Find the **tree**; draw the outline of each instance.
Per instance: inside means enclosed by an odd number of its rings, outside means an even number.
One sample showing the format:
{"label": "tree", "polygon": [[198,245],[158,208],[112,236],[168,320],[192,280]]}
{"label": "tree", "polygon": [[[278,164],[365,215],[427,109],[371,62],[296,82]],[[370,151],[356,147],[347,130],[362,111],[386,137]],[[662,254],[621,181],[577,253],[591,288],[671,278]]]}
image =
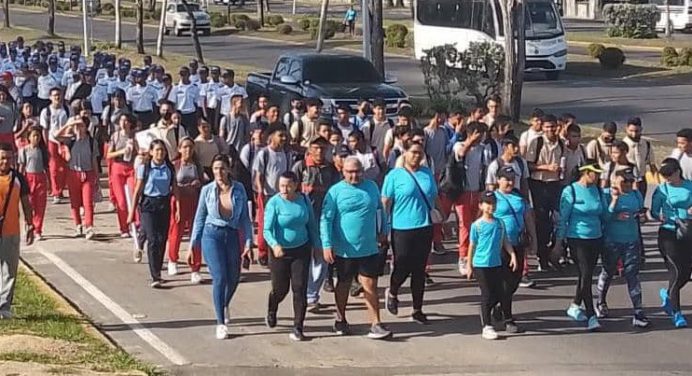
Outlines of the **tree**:
{"label": "tree", "polygon": [[321,8],[319,24],[319,28],[317,41],[316,50],[318,53],[322,51],[325,38],[326,31],[327,15],[329,0],[323,0]]}
{"label": "tree", "polygon": [[9,0],[4,0],[3,4],[4,18],[4,28],[10,28],[10,21],[9,4]]}
{"label": "tree", "polygon": [[157,41],[156,54],[159,58],[163,56],[163,49],[162,49],[164,33],[165,25],[165,18],[166,10],[168,6],[168,0],[163,0],[162,6],[162,10],[160,16],[160,25],[157,37]]}
{"label": "tree", "polygon": [[196,54],[198,62],[203,65],[205,64],[202,52],[201,45],[200,46],[197,30],[197,23],[194,15],[191,9],[187,0],[181,0],[182,4],[185,5],[186,12],[191,21],[191,30],[190,30],[193,44]]}
{"label": "tree", "polygon": [[378,72],[384,77],[385,75],[384,48],[384,38],[383,15],[383,0],[373,0],[374,5],[373,8],[373,14],[371,26],[371,34],[372,62]]}
{"label": "tree", "polygon": [[[396,0],[395,7],[404,8],[405,8],[404,0]],[[414,0],[410,0],[411,4],[413,1]]]}
{"label": "tree", "polygon": [[136,0],[136,46],[138,54],[145,54],[144,45],[143,31],[144,27],[143,23],[144,17],[144,0]]}
{"label": "tree", "polygon": [[122,24],[121,19],[120,4],[121,0],[114,0],[115,20],[115,44],[116,48],[121,49],[122,47],[122,32],[121,28]]}
{"label": "tree", "polygon": [[259,22],[262,27],[264,27],[264,3],[262,0],[258,0],[256,1],[257,5],[257,17]]}
{"label": "tree", "polygon": [[502,100],[505,113],[512,117],[514,121],[518,121],[520,116],[521,102],[525,64],[525,29],[524,24],[526,15],[523,0],[501,0],[500,5],[502,16],[503,28],[505,31],[504,40],[505,62],[503,91],[502,92]]}
{"label": "tree", "polygon": [[49,0],[48,5],[49,18],[48,23],[48,35],[53,36],[55,35],[55,0]]}
{"label": "tree", "polygon": [[155,11],[156,1],[157,0],[149,0],[148,7],[148,11],[153,13]]}

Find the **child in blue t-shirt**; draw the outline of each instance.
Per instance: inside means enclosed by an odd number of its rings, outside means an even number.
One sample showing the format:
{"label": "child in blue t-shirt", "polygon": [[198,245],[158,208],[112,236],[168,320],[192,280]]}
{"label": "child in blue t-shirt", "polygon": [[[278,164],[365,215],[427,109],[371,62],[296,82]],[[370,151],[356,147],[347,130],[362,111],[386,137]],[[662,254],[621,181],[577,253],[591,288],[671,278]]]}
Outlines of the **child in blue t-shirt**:
{"label": "child in blue t-shirt", "polygon": [[469,263],[467,277],[471,279],[474,274],[481,289],[481,323],[483,327],[482,338],[493,340],[499,338],[491,323],[491,311],[499,302],[502,310],[507,332],[516,334],[520,330],[513,321],[511,307],[511,295],[505,289],[505,274],[502,264],[502,254],[503,247],[510,257],[509,268],[515,272],[517,268],[516,256],[513,248],[507,239],[505,229],[502,221],[494,217],[494,213],[496,206],[496,197],[493,192],[488,191],[481,194],[480,205],[481,217],[472,224],[470,231]]}

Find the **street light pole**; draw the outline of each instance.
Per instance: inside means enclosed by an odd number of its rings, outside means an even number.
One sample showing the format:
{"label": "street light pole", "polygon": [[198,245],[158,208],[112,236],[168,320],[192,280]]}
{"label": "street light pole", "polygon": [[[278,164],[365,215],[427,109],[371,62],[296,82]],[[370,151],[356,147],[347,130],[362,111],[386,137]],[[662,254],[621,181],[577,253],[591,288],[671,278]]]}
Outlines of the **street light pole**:
{"label": "street light pole", "polygon": [[87,5],[88,7],[88,0],[82,0],[82,10],[83,10],[82,14],[84,41],[84,52],[86,57],[90,57],[90,42],[88,22],[87,12],[88,12]]}

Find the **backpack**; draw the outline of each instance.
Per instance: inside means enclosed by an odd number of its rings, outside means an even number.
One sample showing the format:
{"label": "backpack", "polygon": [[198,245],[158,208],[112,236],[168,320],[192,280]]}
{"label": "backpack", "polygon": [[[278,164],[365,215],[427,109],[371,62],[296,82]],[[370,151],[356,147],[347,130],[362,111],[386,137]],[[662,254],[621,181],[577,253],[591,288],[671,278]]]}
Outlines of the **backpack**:
{"label": "backpack", "polygon": [[441,175],[439,185],[439,191],[446,194],[451,200],[456,200],[461,194],[465,192],[467,183],[466,175],[465,158],[457,161],[456,154],[453,152],[448,158],[446,166]]}
{"label": "backpack", "polygon": [[[536,138],[536,154],[534,159],[531,163],[537,163],[540,158],[540,153],[542,149],[544,146],[545,141],[543,136],[539,136],[541,137]],[[564,142],[560,139],[558,137],[558,146],[560,150],[561,155],[564,155]]]}
{"label": "backpack", "polygon": [[[523,178],[524,166],[520,157],[517,156],[512,159],[509,163],[516,163],[519,167],[519,174],[517,174],[517,179],[518,177],[520,181]],[[505,164],[504,160],[501,158],[497,158],[495,159],[497,162],[498,166],[497,171],[499,172]]]}
{"label": "backpack", "polygon": [[[612,161],[608,163],[608,169],[607,169],[604,181],[605,181],[605,188],[609,188],[611,185],[611,177],[614,172],[617,165],[615,162]],[[627,167],[635,168],[635,165],[631,163],[627,163]]]}
{"label": "backpack", "polygon": [[[369,119],[369,139],[372,144],[372,137],[374,132],[375,124],[373,118]],[[387,122],[390,128],[394,128],[395,125],[392,119],[388,118],[387,117]]]}
{"label": "backpack", "polygon": [[497,142],[491,138],[489,138],[483,143],[486,145],[490,145],[490,153],[491,161],[498,159],[499,153],[500,151]]}

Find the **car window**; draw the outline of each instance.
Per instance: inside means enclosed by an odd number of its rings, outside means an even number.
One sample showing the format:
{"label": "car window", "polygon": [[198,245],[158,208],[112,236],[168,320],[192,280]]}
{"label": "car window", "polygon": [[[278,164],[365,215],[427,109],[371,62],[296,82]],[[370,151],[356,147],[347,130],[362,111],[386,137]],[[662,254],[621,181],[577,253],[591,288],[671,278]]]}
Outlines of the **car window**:
{"label": "car window", "polygon": [[297,82],[301,82],[302,80],[302,65],[300,61],[295,60],[291,62],[291,63],[288,70],[287,75],[291,77],[297,81]]}
{"label": "car window", "polygon": [[167,9],[167,12],[174,12],[175,8],[175,5],[169,5]]}
{"label": "car window", "polygon": [[278,80],[279,79],[283,76],[288,74],[290,62],[291,61],[287,58],[281,58],[277,64],[275,72],[275,76],[274,78]]}
{"label": "car window", "polygon": [[[188,5],[189,7],[191,12],[195,12],[200,11],[200,8],[198,4],[190,4]],[[177,7],[177,11],[180,12],[187,12],[187,9],[185,5],[183,4],[178,4]]]}

